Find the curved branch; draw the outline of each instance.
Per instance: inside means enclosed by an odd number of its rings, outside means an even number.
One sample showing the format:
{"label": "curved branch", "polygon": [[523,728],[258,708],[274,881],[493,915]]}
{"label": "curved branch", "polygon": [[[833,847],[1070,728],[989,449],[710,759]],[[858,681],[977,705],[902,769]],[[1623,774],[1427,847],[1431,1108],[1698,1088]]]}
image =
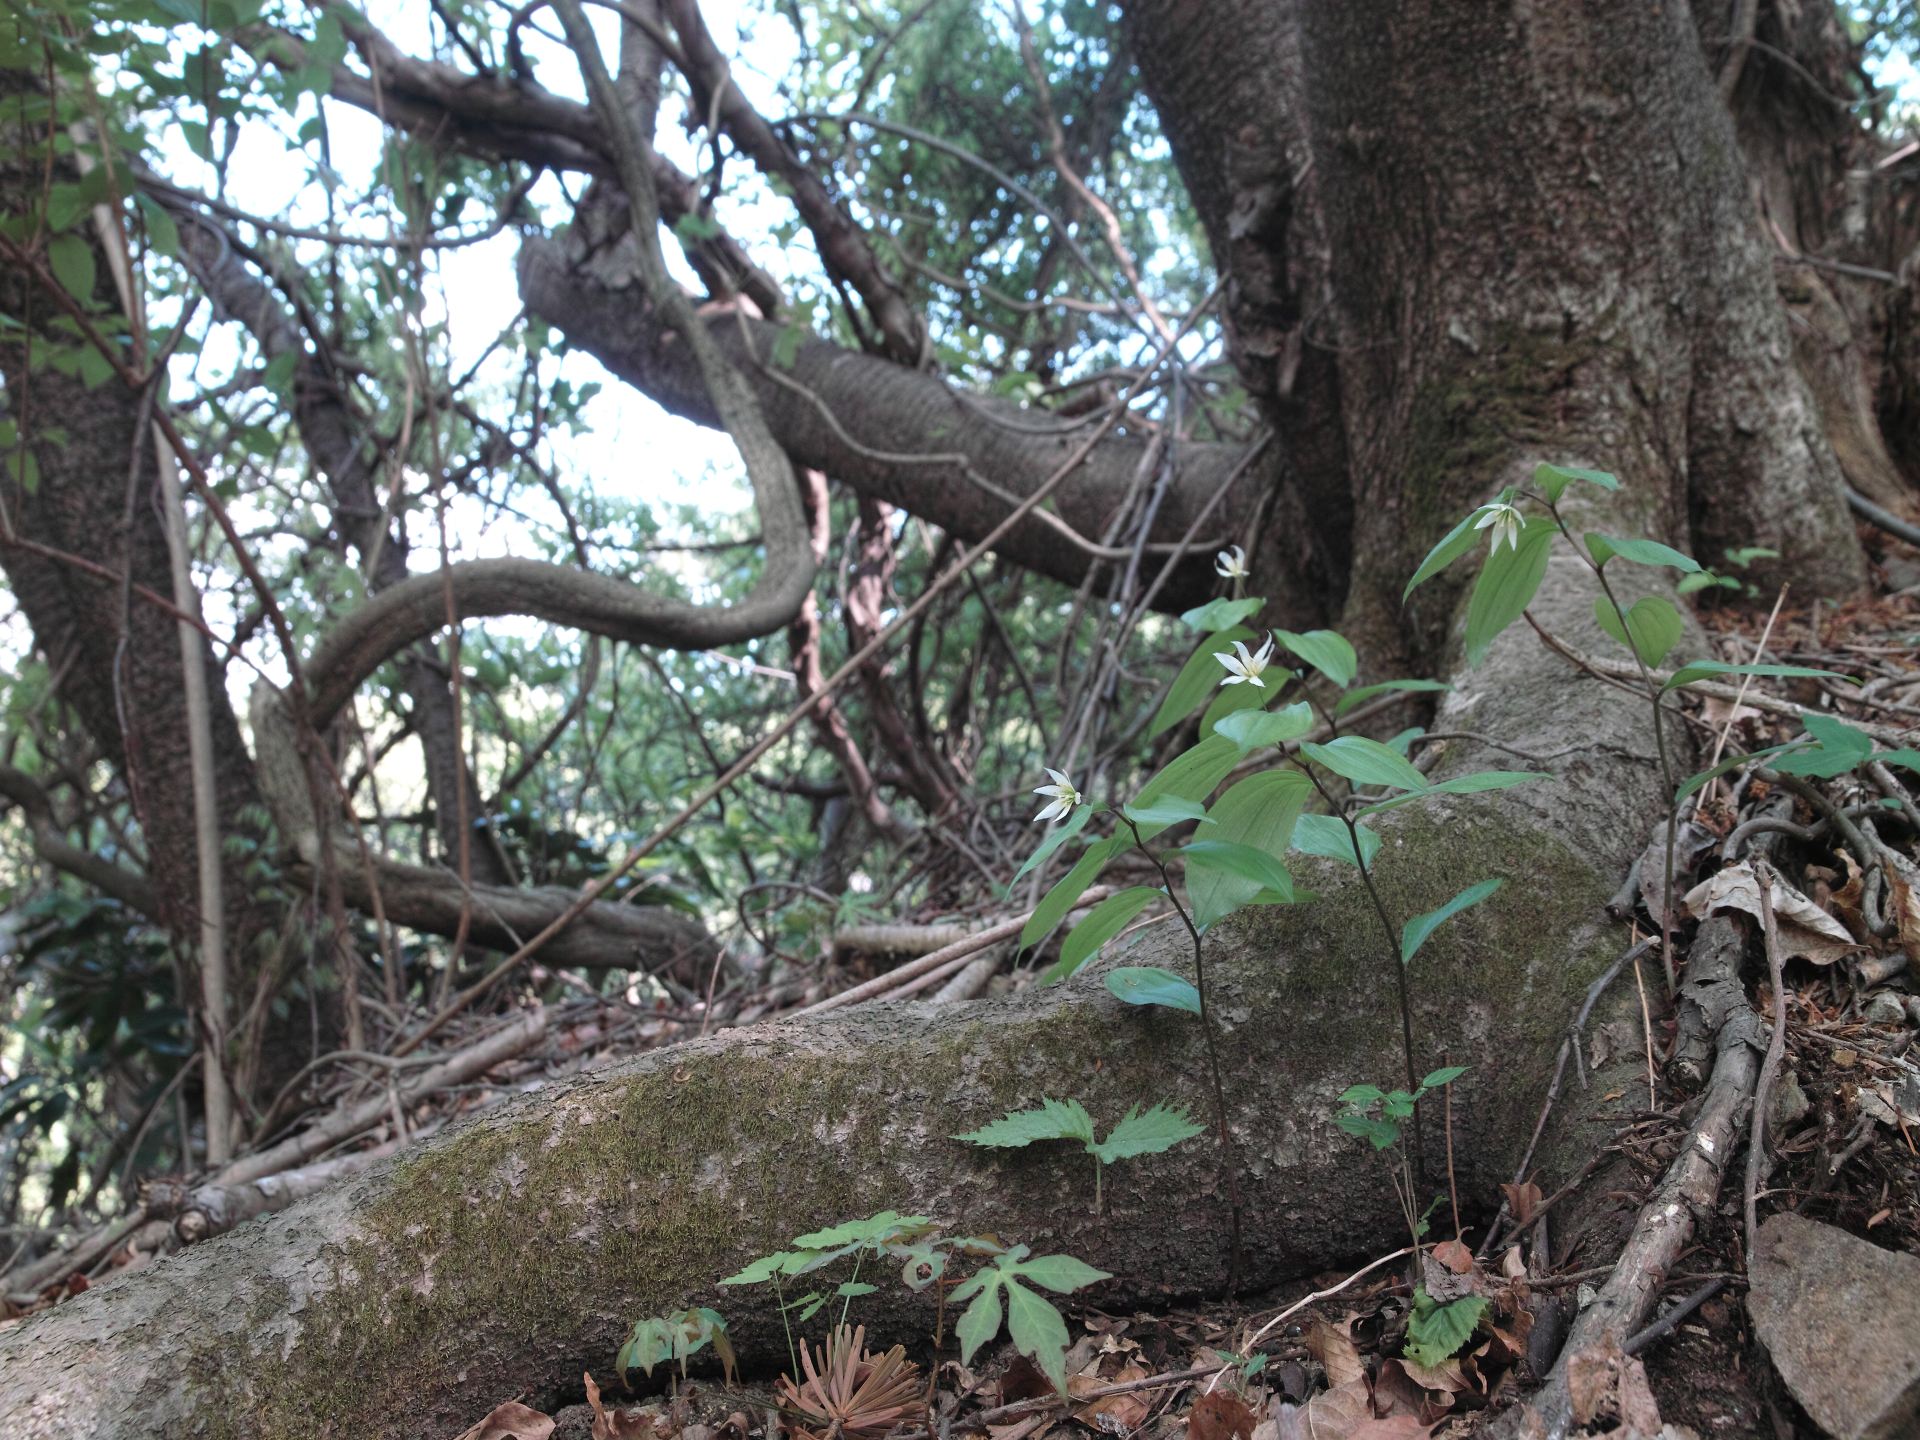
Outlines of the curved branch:
{"label": "curved branch", "polygon": [[69,874],[158,924],[162,918],[159,902],[146,876],[70,844],[63,836],[46,793],[34,778],[12,767],[0,766],[0,800],[18,806],[24,815],[34,851],[43,862]]}

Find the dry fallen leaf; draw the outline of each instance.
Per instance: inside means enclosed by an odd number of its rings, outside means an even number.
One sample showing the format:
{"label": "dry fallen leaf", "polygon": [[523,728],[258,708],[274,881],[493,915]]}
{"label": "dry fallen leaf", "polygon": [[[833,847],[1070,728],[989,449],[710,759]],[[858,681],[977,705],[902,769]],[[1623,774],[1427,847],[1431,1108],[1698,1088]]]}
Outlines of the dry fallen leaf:
{"label": "dry fallen leaf", "polygon": [[1365,1369],[1357,1350],[1344,1327],[1338,1327],[1317,1318],[1307,1332],[1306,1339],[1308,1350],[1326,1371],[1329,1393],[1355,1382],[1365,1385]]}
{"label": "dry fallen leaf", "polygon": [[[1072,1411],[1072,1418],[1092,1428],[1114,1434],[1129,1434],[1144,1423],[1151,1411],[1150,1393],[1145,1390],[1105,1396]],[[1095,1373],[1070,1376],[1068,1382],[1069,1398],[1078,1398],[1093,1390],[1147,1378],[1148,1373],[1141,1365],[1129,1363],[1110,1376],[1103,1377]]]}
{"label": "dry fallen leaf", "polygon": [[1257,1419],[1243,1400],[1227,1391],[1217,1390],[1204,1395],[1195,1405],[1188,1418],[1188,1440],[1251,1440]]}
{"label": "dry fallen leaf", "polygon": [[503,1403],[477,1424],[461,1434],[458,1440],[548,1440],[555,1427],[555,1422],[549,1417],[518,1402],[509,1401]]}
{"label": "dry fallen leaf", "polygon": [[1531,1180],[1522,1184],[1502,1183],[1500,1188],[1506,1199],[1517,1229],[1523,1229],[1531,1223],[1536,1209],[1543,1198],[1542,1188]]}
{"label": "dry fallen leaf", "polygon": [[1360,1425],[1372,1420],[1369,1389],[1363,1374],[1314,1397],[1305,1410],[1303,1430],[1315,1440],[1349,1440]]}
{"label": "dry fallen leaf", "polygon": [[1629,1435],[1658,1436],[1663,1428],[1658,1406],[1652,1393],[1644,1365],[1639,1359],[1628,1357],[1621,1370],[1619,1384],[1619,1411],[1622,1430]]}
{"label": "dry fallen leaf", "polygon": [[1623,1357],[1617,1343],[1609,1337],[1601,1343],[1589,1347],[1571,1356],[1568,1361],[1567,1370],[1572,1416],[1576,1425],[1585,1426],[1601,1413],[1612,1395],[1617,1365]]}
{"label": "dry fallen leaf", "polygon": [[592,1415],[590,1432],[591,1440],[651,1440],[657,1432],[653,1416],[644,1412],[609,1409],[603,1404],[599,1388],[589,1372],[583,1374],[586,1397]]}
{"label": "dry fallen leaf", "polygon": [[[1775,878],[1770,890],[1783,955],[1801,957],[1819,965],[1830,965],[1859,947],[1840,923],[1798,891]],[[1763,919],[1758,878],[1750,864],[1743,862],[1721,870],[1685,896],[1683,901],[1691,915],[1702,919],[1719,910],[1733,909]]]}

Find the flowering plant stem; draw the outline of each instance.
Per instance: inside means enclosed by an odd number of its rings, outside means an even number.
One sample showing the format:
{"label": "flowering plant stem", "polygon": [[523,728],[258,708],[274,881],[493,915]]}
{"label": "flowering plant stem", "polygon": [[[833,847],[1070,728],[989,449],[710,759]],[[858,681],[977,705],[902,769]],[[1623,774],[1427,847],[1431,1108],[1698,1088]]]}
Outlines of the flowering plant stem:
{"label": "flowering plant stem", "polygon": [[1239,1186],[1235,1151],[1229,1127],[1222,1072],[1208,992],[1202,937],[1186,906],[1179,900],[1170,874],[1160,856],[1147,846],[1136,823],[1123,813],[1119,816],[1129,828],[1136,846],[1161,875],[1164,890],[1187,930],[1192,946],[1202,1033],[1209,1064],[1214,1121],[1220,1149],[1221,1166],[1230,1206],[1230,1254],[1226,1290],[1229,1298],[1236,1292],[1241,1263],[1242,1201]]}

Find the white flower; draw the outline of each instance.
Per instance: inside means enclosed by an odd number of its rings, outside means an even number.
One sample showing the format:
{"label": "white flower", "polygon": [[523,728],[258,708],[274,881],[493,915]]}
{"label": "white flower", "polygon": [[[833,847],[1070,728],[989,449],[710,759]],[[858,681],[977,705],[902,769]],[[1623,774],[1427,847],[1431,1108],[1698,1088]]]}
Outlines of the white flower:
{"label": "white flower", "polygon": [[1034,818],[1035,822],[1053,819],[1064,819],[1084,798],[1065,773],[1047,766],[1047,773],[1057,783],[1036,788],[1033,793],[1050,797],[1050,801]]}
{"label": "white flower", "polygon": [[1476,524],[1475,529],[1492,529],[1490,540],[1492,550],[1497,551],[1503,541],[1517,552],[1519,539],[1524,523],[1524,518],[1517,507],[1504,503],[1495,503],[1482,507],[1481,517]]}
{"label": "white flower", "polygon": [[1245,682],[1263,690],[1266,684],[1260,677],[1271,661],[1274,649],[1274,638],[1270,635],[1259,651],[1250,654],[1243,641],[1235,640],[1232,646],[1238,655],[1215,651],[1214,657],[1231,673],[1221,683],[1228,686]]}
{"label": "white flower", "polygon": [[1217,574],[1224,578],[1233,580],[1246,579],[1249,575],[1243,547],[1237,545],[1217,553],[1215,569]]}

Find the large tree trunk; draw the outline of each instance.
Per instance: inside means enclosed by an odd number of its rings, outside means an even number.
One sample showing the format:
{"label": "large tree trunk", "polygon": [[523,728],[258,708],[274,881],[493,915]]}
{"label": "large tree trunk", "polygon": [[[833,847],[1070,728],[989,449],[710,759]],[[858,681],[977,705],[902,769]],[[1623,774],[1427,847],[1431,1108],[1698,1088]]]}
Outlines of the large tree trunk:
{"label": "large tree trunk", "polygon": [[[1585,523],[1694,545],[1773,544],[1786,572],[1844,592],[1862,575],[1834,464],[1792,360],[1733,139],[1682,3],[1293,5],[1274,0],[1136,0],[1127,13],[1135,52],[1223,269],[1243,375],[1286,442],[1281,502],[1257,549],[1268,593],[1345,617],[1371,665],[1448,676],[1461,607],[1458,584],[1434,586],[1403,620],[1397,596],[1422,549],[1473,504],[1550,459],[1615,469],[1629,489],[1582,503]],[[0,1335],[0,1407],[26,1435],[409,1435],[454,1430],[510,1391],[549,1399],[609,1360],[631,1319],[696,1302],[721,1305],[751,1366],[785,1358],[771,1303],[712,1282],[812,1225],[892,1207],[1081,1256],[1119,1275],[1100,1298],[1116,1303],[1217,1290],[1226,1266],[1217,1154],[1202,1141],[1119,1169],[1105,1216],[1091,1214],[1082,1163],[1039,1149],[1000,1159],[946,1137],[1044,1095],[1077,1095],[1100,1118],[1164,1097],[1206,1113],[1199,1029],[1185,1018],[1120,1006],[1091,974],[1057,988],[952,1010],[893,1005],[736,1032],[645,1056],[455,1128],[351,1186],[92,1292]],[[1522,1153],[1559,1039],[1590,979],[1628,941],[1602,910],[1662,806],[1645,705],[1575,673],[1517,628],[1443,701],[1434,729],[1482,734],[1548,760],[1557,782],[1383,816],[1380,879],[1389,906],[1409,916],[1490,875],[1512,883],[1423,951],[1412,972],[1418,1061],[1471,1066],[1455,1108],[1460,1193],[1485,1198]],[[1392,952],[1355,884],[1332,870],[1304,875],[1318,902],[1237,916],[1208,937],[1247,1207],[1247,1281],[1260,1284],[1395,1243],[1392,1198],[1376,1158],[1331,1126],[1332,1098],[1350,1083],[1399,1077]],[[1557,559],[1533,608],[1543,627],[1599,649],[1585,572]],[[1605,1122],[1585,1105],[1563,1108],[1542,1180],[1550,1189],[1589,1153]],[[621,373],[698,408],[644,336]],[[1161,925],[1113,959],[1189,967],[1176,932]],[[930,1322],[882,1296],[870,1323],[905,1340]],[[910,507],[924,475],[878,480],[849,464],[851,480]],[[564,291],[552,252],[534,254],[522,283]],[[1505,761],[1468,740],[1446,753],[1443,771]],[[824,392],[837,377],[803,345],[794,370]]]}

